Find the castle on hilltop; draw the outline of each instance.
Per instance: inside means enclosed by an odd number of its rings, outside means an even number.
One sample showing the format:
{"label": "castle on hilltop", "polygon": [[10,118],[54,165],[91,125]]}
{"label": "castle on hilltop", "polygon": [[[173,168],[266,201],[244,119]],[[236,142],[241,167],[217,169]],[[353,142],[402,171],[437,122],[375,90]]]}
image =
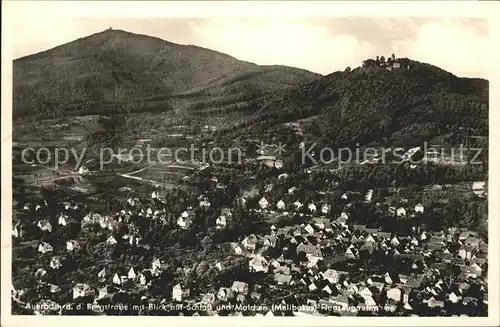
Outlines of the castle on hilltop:
{"label": "castle on hilltop", "polygon": [[368,59],[363,61],[361,67],[364,68],[384,68],[391,71],[394,69],[398,69],[403,68],[410,69],[409,60],[406,58],[396,58],[394,54],[386,58],[383,56],[378,56],[374,59]]}

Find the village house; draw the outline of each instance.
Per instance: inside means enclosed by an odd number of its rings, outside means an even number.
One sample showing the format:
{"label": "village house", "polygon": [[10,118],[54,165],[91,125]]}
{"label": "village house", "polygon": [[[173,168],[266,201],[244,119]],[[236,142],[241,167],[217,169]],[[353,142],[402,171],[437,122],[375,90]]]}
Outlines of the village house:
{"label": "village house", "polygon": [[80,284],[75,285],[72,290],[73,294],[73,299],[76,299],[80,297],[94,296],[94,291],[89,285],[82,283],[78,283]]}
{"label": "village house", "polygon": [[71,252],[72,251],[76,251],[76,250],[80,249],[79,243],[75,240],[70,240],[66,242],[66,247],[67,251]]}
{"label": "village house", "polygon": [[106,285],[105,287],[96,289],[98,290],[97,300],[99,300],[104,299],[104,298],[109,296],[108,289],[108,288]]}
{"label": "village house", "polygon": [[276,236],[272,235],[265,235],[263,238],[263,245],[265,246],[269,246],[273,247],[276,246],[276,242],[277,240]]}
{"label": "village house", "polygon": [[55,256],[53,257],[52,257],[49,265],[53,270],[58,269],[63,266],[62,265],[60,258],[60,257]]}
{"label": "village house", "polygon": [[284,179],[288,178],[288,174],[287,173],[283,173],[279,175],[278,176],[278,180],[286,180]]}
{"label": "village house", "polygon": [[262,294],[258,292],[252,292],[250,295],[250,297],[253,301],[258,303],[261,300]]}
{"label": "village house", "polygon": [[38,222],[37,226],[43,231],[52,232],[52,226],[48,220],[42,220]]}
{"label": "village house", "polygon": [[280,210],[284,210],[285,208],[285,204],[283,200],[279,200],[276,205],[277,209]]}
{"label": "village house", "polygon": [[127,276],[129,280],[135,280],[137,276],[133,268],[134,267],[131,267],[128,272]]}
{"label": "village house", "polygon": [[346,250],[344,254],[347,259],[355,259],[357,256],[357,249],[351,244]]}
{"label": "village house", "polygon": [[322,272],[322,276],[326,279],[332,284],[338,283],[339,279],[341,275],[339,272],[333,269],[327,269],[326,271]]}
{"label": "village house", "polygon": [[[127,203],[132,207],[134,207],[136,204],[136,199],[130,198],[128,200],[127,198]],[[152,197],[153,199],[153,196]]]}
{"label": "village house", "polygon": [[53,248],[49,243],[45,242],[41,242],[38,247],[38,252],[42,253],[43,254],[54,251],[53,250]]}
{"label": "village house", "polygon": [[398,288],[392,288],[388,290],[387,290],[386,294],[387,298],[395,302],[400,302],[401,300],[402,293],[400,289]]}
{"label": "village house", "polygon": [[481,275],[482,273],[482,269],[476,264],[472,264],[474,265],[468,265],[470,266],[464,265],[460,266],[461,272],[461,276],[465,277],[474,278],[479,278]]}
{"label": "village house", "polygon": [[472,183],[472,190],[475,195],[481,197],[485,195],[485,188],[486,182],[482,181],[477,181]]}
{"label": "village house", "polygon": [[373,295],[372,291],[368,288],[370,287],[360,287],[358,290],[358,294],[364,298],[364,299],[369,298],[371,298]]}
{"label": "village house", "polygon": [[58,224],[62,226],[66,226],[67,225],[69,220],[68,216],[63,214],[64,213],[61,213],[58,218]]}
{"label": "village house", "polygon": [[203,199],[203,200],[199,202],[199,206],[202,208],[208,208],[212,205],[211,204],[207,199]]}
{"label": "village house", "polygon": [[107,244],[109,245],[113,245],[117,244],[117,240],[112,236],[110,236],[106,241]]}
{"label": "village house", "polygon": [[241,196],[237,201],[237,205],[240,207],[245,207],[248,200],[247,201],[247,197],[243,196]]}
{"label": "village house", "polygon": [[227,216],[221,215],[216,220],[216,227],[217,229],[221,229],[225,228],[227,224],[226,217]]}
{"label": "village house", "polygon": [[154,272],[159,272],[161,269],[162,265],[160,259],[156,258],[151,263],[151,271]]}
{"label": "village house", "polygon": [[372,201],[373,194],[373,190],[371,189],[369,190],[368,190],[365,196],[365,202],[368,203]]}
{"label": "village house", "polygon": [[186,229],[190,227],[192,223],[192,219],[190,218],[191,214],[186,211],[185,210],[177,220],[177,225],[182,229]]}
{"label": "village house", "polygon": [[261,165],[264,165],[271,168],[274,168],[275,166],[276,160],[277,162],[276,156],[272,155],[262,155],[256,158],[256,160],[260,162]]}
{"label": "village house", "polygon": [[313,220],[312,221],[315,226],[321,230],[325,230],[331,227],[331,223],[329,219],[323,218],[313,218]]}
{"label": "village house", "polygon": [[12,230],[12,236],[15,238],[22,238],[24,229],[23,228],[19,222],[17,223],[16,223]]}
{"label": "village house", "polygon": [[122,280],[118,274],[119,273],[115,273],[112,280],[114,284],[120,285],[122,284]]}
{"label": "village house", "polygon": [[231,243],[231,250],[234,254],[238,255],[242,255],[243,251],[242,247],[239,244],[235,243]]}
{"label": "village house", "polygon": [[327,214],[328,214],[331,209],[331,206],[327,204],[323,204],[321,208],[321,212],[326,215]]}
{"label": "village house", "polygon": [[265,198],[266,197],[262,197],[259,201],[259,205],[261,209],[265,209],[267,208],[269,203],[268,202]]}
{"label": "village house", "polygon": [[220,301],[226,302],[227,301],[233,298],[234,298],[234,294],[231,288],[221,287],[217,293],[217,299]]}
{"label": "village house", "polygon": [[190,291],[188,288],[184,287],[179,283],[175,285],[172,290],[172,298],[174,301],[181,302],[188,297],[189,297],[190,293]]}
{"label": "village house", "polygon": [[253,258],[253,259],[249,261],[249,270],[252,272],[267,272],[268,270],[269,265],[267,261],[264,257],[258,255]]}
{"label": "village house", "polygon": [[243,191],[243,195],[242,195],[245,199],[249,199],[257,197],[259,194],[259,189],[258,189],[254,187]]}
{"label": "village house", "polygon": [[471,232],[467,230],[462,230],[459,234],[458,238],[460,241],[464,241],[470,237],[471,236]]}
{"label": "village house", "polygon": [[277,273],[277,274],[274,275],[273,279],[276,284],[281,285],[287,285],[291,283],[292,277],[291,275],[286,275]]}
{"label": "village house", "polygon": [[106,278],[107,274],[107,272],[105,268],[103,268],[103,269],[99,271],[97,275],[98,279],[102,280]]}
{"label": "village house", "polygon": [[34,275],[36,279],[39,279],[43,277],[47,274],[47,271],[46,270],[42,268],[38,268],[35,273]]}
{"label": "village house", "polygon": [[210,292],[204,295],[200,301],[200,303],[212,306],[215,304],[216,297],[214,293]]}
{"label": "village house", "polygon": [[256,236],[254,234],[250,234],[252,235],[247,236],[241,243],[246,250],[253,252],[255,251],[258,240]]}
{"label": "village house", "polygon": [[231,209],[229,208],[222,208],[221,211],[221,215],[226,217],[227,218],[231,218],[233,214],[232,213]]}
{"label": "village house", "polygon": [[448,301],[450,301],[452,303],[458,303],[461,298],[462,297],[457,296],[454,292],[450,292],[448,295]]}
{"label": "village house", "polygon": [[469,260],[472,258],[473,252],[473,248],[469,246],[462,246],[458,251],[458,257],[459,257],[465,260]]}
{"label": "village house", "polygon": [[418,213],[423,213],[424,211],[424,206],[420,203],[416,205],[415,206],[414,211]]}
{"label": "village house", "polygon": [[303,252],[307,255],[305,256],[313,256],[321,258],[322,256],[320,247],[315,245],[302,243],[298,245],[296,251],[298,253]]}
{"label": "village house", "polygon": [[314,227],[310,224],[309,224],[304,227],[304,231],[305,231],[309,234],[314,234],[315,232],[315,231]]}
{"label": "village house", "polygon": [[52,284],[48,284],[50,288],[50,292],[53,293],[57,293],[61,292],[61,288],[59,286]]}
{"label": "village house", "polygon": [[91,212],[88,213],[88,214],[84,216],[82,220],[82,224],[86,225],[89,224],[94,224],[96,220],[97,216],[97,215]]}
{"label": "village house", "polygon": [[128,243],[132,246],[138,246],[140,241],[142,238],[135,233],[133,234],[127,234],[123,236],[124,239],[128,239]]}
{"label": "village house", "polygon": [[147,270],[145,270],[138,274],[138,281],[140,285],[150,285],[152,280],[152,276],[151,271]]}
{"label": "village house", "polygon": [[249,288],[248,284],[244,282],[236,281],[234,281],[231,287],[231,290],[236,293],[243,294],[248,294]]}
{"label": "village house", "polygon": [[100,217],[99,218],[99,223],[101,227],[101,228],[110,230],[111,232],[114,228],[116,223],[111,217],[107,216],[102,216]]}

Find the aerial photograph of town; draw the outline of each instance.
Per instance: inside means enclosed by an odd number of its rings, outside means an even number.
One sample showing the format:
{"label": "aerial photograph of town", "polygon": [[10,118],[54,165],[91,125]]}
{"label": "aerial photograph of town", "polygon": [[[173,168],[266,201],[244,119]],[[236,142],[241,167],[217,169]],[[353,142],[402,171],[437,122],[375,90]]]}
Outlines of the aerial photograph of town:
{"label": "aerial photograph of town", "polygon": [[[12,164],[12,278],[10,286],[12,315],[146,316],[361,317],[488,317],[488,228],[489,84],[483,54],[488,36],[488,21],[477,19],[333,17],[289,20],[227,18],[76,19],[37,31],[31,26],[19,27],[13,61]],[[61,38],[49,36],[60,28]]]}

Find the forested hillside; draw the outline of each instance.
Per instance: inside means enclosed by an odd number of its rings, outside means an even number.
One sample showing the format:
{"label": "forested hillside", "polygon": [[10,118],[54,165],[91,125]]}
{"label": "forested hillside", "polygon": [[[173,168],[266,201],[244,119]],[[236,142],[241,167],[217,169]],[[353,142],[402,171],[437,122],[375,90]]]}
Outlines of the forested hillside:
{"label": "forested hillside", "polygon": [[434,66],[407,59],[403,59],[409,63],[410,69],[403,68],[390,71],[382,68],[357,68],[351,71],[336,72],[293,90],[278,92],[258,100],[260,109],[253,117],[233,130],[241,134],[241,128],[246,127],[245,133],[266,134],[272,126],[311,117],[303,126],[309,136],[336,146],[352,146],[373,143],[408,146],[431,140],[440,135],[457,132],[462,126],[474,130],[475,135],[488,136],[488,81],[480,79],[459,78]]}
{"label": "forested hillside", "polygon": [[176,110],[183,105],[190,107],[189,100],[201,102],[212,100],[211,105],[247,101],[248,95],[252,96],[298,86],[316,79],[319,75],[300,69],[281,66],[262,66],[239,60],[228,55],[195,46],[174,44],[157,38],[125,32],[120,30],[106,30],[57,47],[46,51],[15,60],[13,64],[13,95],[14,119],[29,116],[50,117],[120,113]]}

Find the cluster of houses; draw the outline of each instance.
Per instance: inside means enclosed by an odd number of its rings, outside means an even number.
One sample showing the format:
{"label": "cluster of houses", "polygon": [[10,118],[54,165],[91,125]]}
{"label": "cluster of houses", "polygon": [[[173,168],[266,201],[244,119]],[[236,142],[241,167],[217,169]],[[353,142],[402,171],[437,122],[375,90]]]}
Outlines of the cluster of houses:
{"label": "cluster of houses", "polygon": [[[346,208],[338,217],[332,218],[332,205],[324,201],[306,201],[297,195],[298,187],[292,186],[281,195],[265,198],[274,185],[267,185],[263,193],[256,189],[246,190],[237,202],[244,208],[250,199],[258,200],[256,208],[246,208],[262,214],[301,215],[306,223],[284,227],[272,225],[265,235],[250,234],[243,238],[224,244],[230,255],[229,259],[246,258],[248,273],[257,277],[255,282],[237,277],[226,285],[212,285],[208,291],[178,283],[173,286],[169,297],[152,296],[148,291],[154,280],[169,268],[159,257],[148,264],[112,269],[106,265],[97,274],[97,283],[76,283],[72,289],[72,300],[85,299],[96,305],[117,303],[119,295],[127,294],[144,304],[204,304],[189,314],[196,315],[354,315],[368,312],[383,315],[389,311],[410,315],[425,315],[430,312],[460,314],[472,306],[476,308],[487,306],[487,245],[476,232],[454,228],[436,232],[425,231],[415,226],[407,236],[351,222],[349,211],[352,192],[341,194],[339,201],[347,202]],[[163,224],[167,223],[166,203],[156,190],[144,201],[133,197],[128,199],[120,211],[109,215],[90,212],[77,221],[73,213],[82,209],[71,203],[64,203],[57,219],[58,226],[69,226],[73,224],[98,226],[108,235],[105,242],[110,248],[121,242],[135,247],[141,245],[143,237],[135,226],[132,217],[141,217]],[[61,290],[60,286],[43,282],[49,270],[55,271],[64,267],[64,256],[58,255],[50,243],[42,241],[38,245],[39,255],[51,257],[47,268],[38,268],[33,274],[40,285],[45,285],[53,296],[42,299],[34,311],[38,314],[59,314],[64,306],[54,301]],[[389,206],[388,214],[397,217],[424,215],[425,209],[423,203],[409,204],[401,198],[398,206]],[[33,208],[27,204],[24,208],[30,215],[40,218],[33,223],[42,233],[53,233],[52,223],[42,215],[47,203],[40,203]],[[178,229],[186,230],[192,227],[195,209],[188,206],[175,220]],[[214,227],[219,230],[227,227],[233,217],[232,208],[221,208]],[[82,249],[77,239],[67,239],[64,250],[68,253]],[[16,223],[12,232],[14,238],[23,238],[23,223]],[[198,199],[200,208],[211,208],[211,199],[202,194]],[[279,161],[275,157],[259,160],[265,165],[281,168]],[[118,240],[115,231],[124,223],[129,230]],[[23,301],[23,289],[13,289],[13,300]],[[363,196],[365,204],[372,202],[374,190],[368,190]],[[213,265],[221,273],[226,271],[221,259]],[[476,194],[484,190],[484,183],[471,186]],[[420,148],[408,150],[404,158],[411,158]],[[277,180],[286,180],[289,174],[281,173]],[[216,177],[211,180],[220,188]],[[273,296],[272,292],[289,295]],[[260,285],[264,277],[267,285]]]}
{"label": "cluster of houses", "polygon": [[[306,260],[299,266],[282,255],[278,258],[264,258],[257,256],[250,261],[249,266],[250,271],[274,271],[274,281],[279,285],[285,284],[303,287],[305,295],[315,295],[316,299],[309,299],[308,302],[317,301],[318,295],[321,301],[330,301],[334,304],[339,304],[338,298],[332,299],[332,293],[341,294],[343,307],[356,302],[356,294],[362,296],[364,305],[381,305],[372,295],[380,295],[385,289],[386,297],[395,304],[400,303],[405,310],[411,310],[413,296],[419,298],[430,307],[443,307],[446,300],[454,303],[471,301],[464,295],[467,288],[477,280],[481,281],[484,301],[485,286],[481,279],[486,263],[485,253],[479,250],[480,241],[475,233],[466,231],[461,232],[455,229],[433,234],[422,231],[404,237],[357,225],[351,230],[341,224],[331,226],[328,221],[317,219],[312,224],[278,231],[278,235],[284,235],[283,251],[292,246],[298,252],[306,253]],[[394,275],[387,270],[365,276],[364,280],[351,281],[352,272],[335,270],[327,267],[340,261],[359,258],[362,252],[372,255],[376,251],[382,251],[384,255],[407,260],[412,272],[408,275],[400,274]],[[256,252],[254,243],[247,240],[234,248],[235,253],[240,255],[245,251],[252,253]],[[460,275],[448,279],[441,275],[454,264],[460,269]],[[425,258],[435,256],[440,259],[428,267]],[[271,246],[273,237],[263,237],[262,246]],[[427,280],[425,288],[421,287],[423,279]],[[339,276],[346,276],[339,284]]]}
{"label": "cluster of houses", "polygon": [[[475,232],[451,228],[445,231],[431,233],[414,227],[410,235],[398,235],[362,225],[349,224],[349,214],[343,211],[337,219],[329,219],[324,216],[330,212],[331,205],[311,203],[303,204],[298,200],[291,205],[291,210],[298,210],[306,204],[310,221],[304,224],[277,228],[274,224],[266,235],[250,235],[237,242],[227,244],[232,256],[248,257],[248,271],[257,274],[271,274],[273,283],[265,286],[274,289],[290,290],[291,296],[278,300],[266,297],[260,286],[237,280],[202,294],[179,283],[172,288],[172,297],[161,301],[178,303],[193,302],[209,304],[213,308],[233,303],[231,314],[246,314],[244,309],[239,310],[237,305],[252,304],[254,309],[251,314],[260,315],[287,315],[289,310],[272,309],[277,305],[286,305],[292,303],[294,307],[305,306],[316,309],[291,313],[295,315],[318,314],[352,315],[354,311],[347,308],[357,307],[360,311],[391,310],[409,314],[423,314],[422,310],[448,310],[451,304],[456,312],[469,305],[487,304],[486,272],[487,264],[487,246]],[[77,283],[72,291],[74,301],[80,297],[91,298],[95,304],[112,302],[115,294],[129,290],[132,284],[135,290],[147,289],[166,266],[160,259],[155,259],[147,270],[132,266],[115,272],[105,267],[98,274],[99,285]],[[82,224],[98,223],[102,229],[111,231],[116,228],[116,224],[127,220],[134,210],[146,218],[162,220],[164,212],[143,207],[139,209],[139,200],[131,198],[127,201],[129,207],[111,217],[90,213],[83,217]],[[389,266],[372,272],[361,264],[369,256],[377,257],[382,263],[397,260],[405,267],[401,273],[394,272]],[[275,210],[284,211],[289,207],[282,199],[273,205],[263,197],[258,201],[261,212]],[[231,209],[225,207],[216,222],[217,229],[225,228],[232,216]],[[188,209],[176,220],[179,227],[185,229],[189,228],[192,211]],[[68,203],[57,220],[60,225],[71,224],[67,211],[76,209]],[[64,263],[60,256],[52,256],[48,269],[59,270]],[[136,246],[142,238],[132,231],[124,236],[124,240]],[[41,242],[37,250],[43,255],[54,251],[49,243]],[[65,247],[68,252],[78,250],[80,246],[76,240],[68,240]],[[52,231],[49,221],[38,221],[37,226],[46,233]],[[396,216],[408,215],[407,208],[390,208]],[[48,272],[41,267],[35,273],[35,277],[41,280]],[[415,214],[424,213],[424,206],[419,203],[412,208]],[[61,291],[59,286],[50,284],[50,292],[56,294]],[[360,262],[356,272],[351,271],[348,263]],[[117,244],[118,240],[111,236],[105,242],[111,246]],[[192,312],[196,315],[208,314],[218,315],[217,309],[210,312]],[[372,189],[365,194],[365,201],[370,202],[373,194]],[[200,197],[200,206],[209,205],[209,200]],[[157,301],[141,294],[140,301]],[[219,261],[216,266],[220,272],[225,269]],[[153,192],[151,198],[157,200],[159,195]],[[350,195],[346,193],[341,196],[346,200]],[[456,274],[447,274],[455,268]],[[361,277],[354,277],[361,271]]]}
{"label": "cluster of houses", "polygon": [[[435,233],[414,229],[410,235],[398,235],[359,225],[351,227],[321,218],[314,218],[311,223],[281,228],[271,227],[269,234],[263,236],[249,235],[240,242],[230,244],[232,255],[248,257],[248,271],[255,273],[272,274],[272,284],[265,287],[292,290],[292,296],[278,301],[264,296],[261,286],[237,280],[201,295],[179,283],[172,287],[172,297],[162,301],[178,303],[200,302],[211,308],[222,307],[233,304],[233,314],[238,313],[238,305],[252,304],[253,315],[285,315],[287,310],[272,310],[284,304],[292,304],[296,307],[307,306],[306,312],[293,312],[294,315],[323,314],[352,315],[351,306],[363,311],[391,310],[409,314],[422,314],[422,306],[431,310],[443,310],[451,307],[459,313],[461,307],[480,302],[487,305],[486,268],[486,246],[476,233],[453,228]],[[84,283],[77,283],[72,289],[73,298],[90,297],[96,303],[107,303],[127,285],[134,284],[139,288],[147,288],[166,266],[156,258],[147,269],[131,267],[126,270],[114,272],[104,268],[97,274],[100,286],[94,287]],[[390,265],[377,271],[371,271],[367,268],[358,268],[367,272],[358,278],[345,264],[344,269],[332,268],[343,262],[351,262],[374,255],[400,260],[408,267],[400,273],[392,271]],[[50,264],[51,269],[61,268],[60,259],[53,257]],[[42,278],[47,272],[40,268],[35,274],[36,278]],[[279,249],[280,255],[269,256],[269,248]],[[209,312],[192,312],[197,315],[205,314],[218,315],[217,310]],[[61,290],[57,285],[51,285],[51,292],[56,293]],[[145,296],[141,296],[142,302],[155,301]],[[447,274],[457,266],[457,275]],[[217,262],[217,269],[224,271],[222,264]]]}
{"label": "cluster of houses", "polygon": [[[331,209],[331,205],[325,202],[319,203],[312,202],[304,203],[299,199],[291,203],[286,203],[284,199],[279,200],[273,204],[263,195],[258,201],[259,209],[256,209],[257,212],[274,213],[279,213],[285,215],[297,213],[304,216],[304,211],[311,216],[318,216],[330,214]],[[415,215],[424,213],[424,207],[422,203],[418,203],[412,207],[408,207],[407,204],[408,200],[403,198],[399,201],[404,205],[399,207],[390,206],[388,209],[390,215],[401,217],[409,215],[415,216]],[[245,192],[240,200],[241,205],[245,205],[249,198],[254,198],[259,195],[258,189],[251,192]],[[373,194],[373,189],[369,189],[364,196],[364,202],[368,203],[372,202]],[[346,192],[340,196],[340,200],[348,201],[354,192]],[[347,223],[346,213],[342,213],[340,217],[338,217],[337,222]],[[293,186],[288,189],[288,197],[292,196],[299,188]]]}

